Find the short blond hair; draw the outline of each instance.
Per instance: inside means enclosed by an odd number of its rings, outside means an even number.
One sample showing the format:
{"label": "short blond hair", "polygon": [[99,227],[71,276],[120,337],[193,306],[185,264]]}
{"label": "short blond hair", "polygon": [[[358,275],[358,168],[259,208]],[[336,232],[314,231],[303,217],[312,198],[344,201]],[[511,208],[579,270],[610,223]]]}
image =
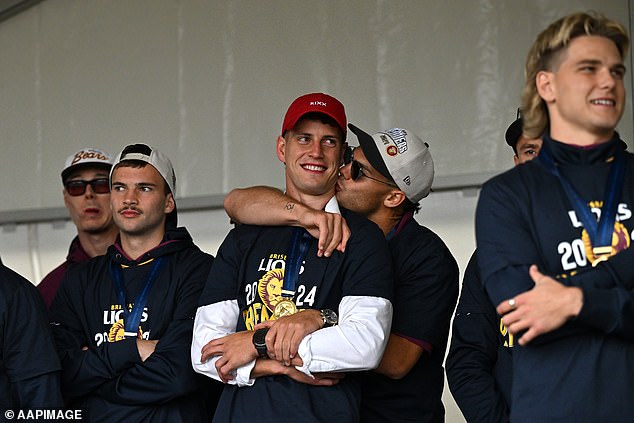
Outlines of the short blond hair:
{"label": "short blond hair", "polygon": [[527,56],[525,68],[525,84],[522,92],[521,103],[523,118],[523,133],[527,138],[534,139],[541,137],[549,123],[549,117],[546,104],[537,91],[536,82],[536,76],[541,71],[553,71],[558,67],[560,58],[572,39],[581,36],[602,36],[612,41],[618,49],[621,59],[625,59],[629,45],[629,37],[623,25],[595,12],[575,13],[564,17],[554,22],[550,26],[540,33],[530,49]]}

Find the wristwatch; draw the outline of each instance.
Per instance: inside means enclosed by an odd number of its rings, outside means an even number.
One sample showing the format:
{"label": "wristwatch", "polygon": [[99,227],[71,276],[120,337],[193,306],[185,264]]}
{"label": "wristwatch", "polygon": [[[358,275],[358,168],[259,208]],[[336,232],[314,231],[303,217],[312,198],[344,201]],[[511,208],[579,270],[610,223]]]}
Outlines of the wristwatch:
{"label": "wristwatch", "polygon": [[270,328],[257,329],[253,334],[252,341],[255,348],[260,358],[264,358],[268,357],[267,344],[266,346],[265,338]]}
{"label": "wristwatch", "polygon": [[336,313],[332,310],[328,309],[322,309],[324,310],[320,310],[321,317],[323,321],[323,327],[330,327],[338,324],[338,317]]}

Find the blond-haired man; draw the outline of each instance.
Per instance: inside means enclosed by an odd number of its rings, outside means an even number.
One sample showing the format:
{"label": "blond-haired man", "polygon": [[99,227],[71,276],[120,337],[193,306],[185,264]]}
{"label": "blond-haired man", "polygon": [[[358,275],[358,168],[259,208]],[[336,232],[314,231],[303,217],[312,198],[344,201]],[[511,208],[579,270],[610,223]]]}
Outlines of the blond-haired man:
{"label": "blond-haired man", "polygon": [[634,353],[634,298],[631,292],[633,277],[631,234],[634,229],[632,214],[634,199],[633,156],[625,151],[615,128],[623,113],[625,102],[623,61],[629,46],[629,38],[623,26],[600,15],[576,13],[557,20],[539,35],[528,54],[522,104],[525,135],[532,139],[543,133],[543,144],[537,159],[494,178],[483,187],[476,213],[476,233],[479,263],[485,287],[503,322],[518,339],[519,346],[514,352],[511,422],[552,421],[629,421],[634,411],[634,369],[631,358]]}

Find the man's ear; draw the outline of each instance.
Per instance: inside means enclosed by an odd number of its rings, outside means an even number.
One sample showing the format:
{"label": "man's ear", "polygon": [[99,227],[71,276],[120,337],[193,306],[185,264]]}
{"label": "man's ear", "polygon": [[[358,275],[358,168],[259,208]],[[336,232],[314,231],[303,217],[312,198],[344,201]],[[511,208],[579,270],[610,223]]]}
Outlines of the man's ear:
{"label": "man's ear", "polygon": [[537,90],[538,93],[543,100],[548,103],[555,101],[556,95],[554,79],[554,73],[547,71],[541,71],[537,73],[535,81]]}
{"label": "man's ear", "polygon": [[398,189],[393,189],[385,196],[383,203],[387,208],[393,208],[397,207],[405,201],[406,197],[405,193]]}
{"label": "man's ear", "polygon": [[278,158],[281,162],[285,164],[286,163],[285,156],[286,139],[282,136],[281,135],[277,137],[276,146],[276,153]]}
{"label": "man's ear", "polygon": [[175,208],[175,201],[172,193],[171,192],[167,194],[167,196],[165,206],[165,214],[168,214],[172,212]]}

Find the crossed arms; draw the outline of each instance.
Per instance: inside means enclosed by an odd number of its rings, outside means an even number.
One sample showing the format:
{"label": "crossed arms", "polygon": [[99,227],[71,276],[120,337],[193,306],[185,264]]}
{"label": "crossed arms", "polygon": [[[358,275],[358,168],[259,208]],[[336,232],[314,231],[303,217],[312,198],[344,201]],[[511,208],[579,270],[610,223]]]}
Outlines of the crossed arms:
{"label": "crossed arms", "polygon": [[[521,345],[526,345],[538,336],[551,333],[573,320],[577,326],[630,339],[634,337],[634,296],[631,290],[634,285],[634,268],[631,264],[633,249],[627,248],[595,267],[582,269],[567,279],[560,281],[539,271],[534,264],[540,262],[539,249],[532,241],[534,235],[527,226],[524,216],[520,216],[516,210],[509,210],[509,204],[514,204],[514,195],[509,193],[510,188],[487,184],[482,191],[476,217],[476,233],[478,240],[478,257],[483,274],[483,282],[493,303],[497,305],[497,312],[504,316],[502,321],[512,333],[521,335],[517,342]],[[513,246],[509,247],[509,240],[513,241]]]}
{"label": "crossed arms", "polygon": [[[183,276],[184,282],[178,291],[178,298],[174,299],[176,306],[167,326],[162,332],[160,339],[148,340],[130,338],[115,342],[104,342],[97,346],[90,336],[96,328],[90,326],[90,317],[100,312],[90,309],[86,311],[81,285],[82,280],[69,278],[63,284],[51,308],[52,328],[62,366],[62,386],[65,396],[72,398],[95,394],[114,403],[135,405],[164,403],[185,395],[198,388],[196,377],[189,366],[189,350],[192,333],[192,314],[211,263],[209,259],[201,255],[192,260],[191,273]],[[99,307],[101,303],[92,306]]]}

